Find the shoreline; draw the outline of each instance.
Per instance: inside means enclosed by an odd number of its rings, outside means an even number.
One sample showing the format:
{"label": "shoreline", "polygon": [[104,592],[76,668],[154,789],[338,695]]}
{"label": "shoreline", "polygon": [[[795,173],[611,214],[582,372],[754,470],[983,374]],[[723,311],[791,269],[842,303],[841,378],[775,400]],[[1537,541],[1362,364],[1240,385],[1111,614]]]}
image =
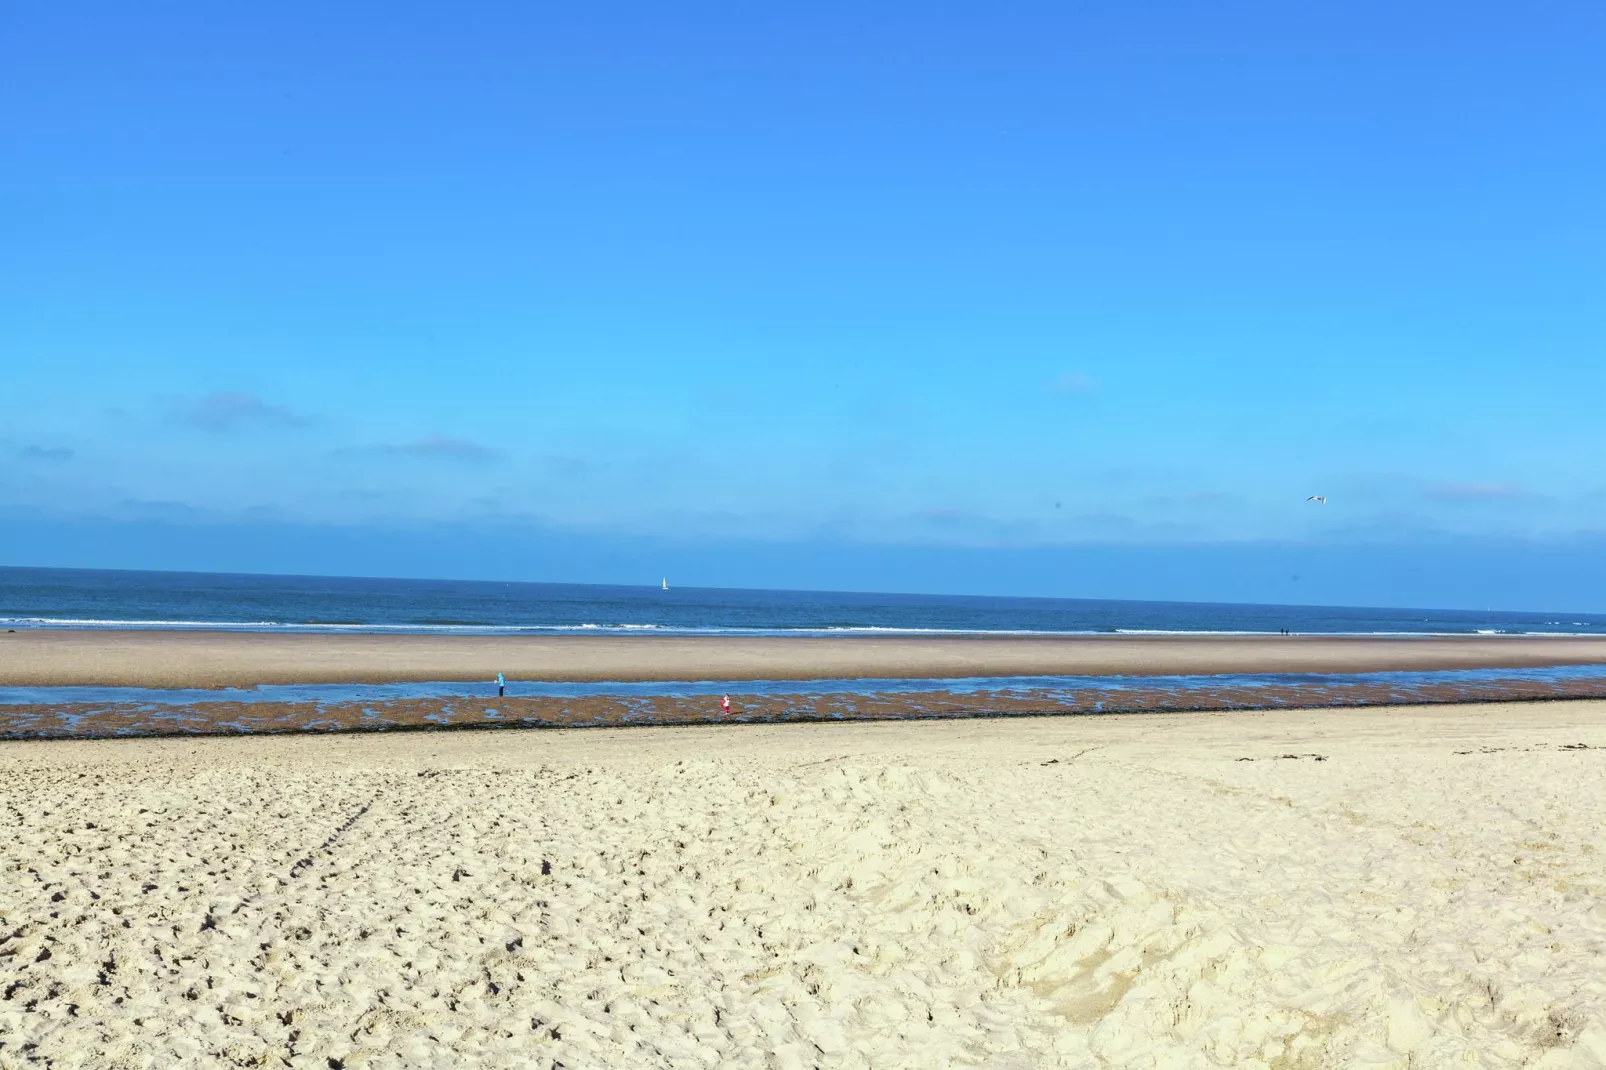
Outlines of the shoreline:
{"label": "shoreline", "polygon": [[603,682],[954,678],[1025,676],[1141,676],[1243,673],[1338,673],[1544,667],[1606,663],[1606,636],[1261,636],[1192,635],[742,637],[722,636],[474,636],[43,629],[0,633],[0,686],[116,686],[162,688],[217,688],[280,684],[388,683],[486,680],[496,676],[564,682]]}

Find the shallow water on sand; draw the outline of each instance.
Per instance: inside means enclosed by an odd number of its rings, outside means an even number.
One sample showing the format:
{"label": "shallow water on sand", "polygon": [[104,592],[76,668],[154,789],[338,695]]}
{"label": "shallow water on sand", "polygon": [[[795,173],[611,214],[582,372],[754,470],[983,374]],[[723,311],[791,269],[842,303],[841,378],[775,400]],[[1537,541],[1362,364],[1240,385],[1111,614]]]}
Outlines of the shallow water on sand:
{"label": "shallow water on sand", "polygon": [[[0,739],[210,734],[233,734],[507,726],[545,727],[970,717],[1373,705],[1606,697],[1606,664],[1536,668],[1377,672],[1346,674],[1214,674],[1210,675],[982,677],[954,679],[873,679],[641,682],[570,682],[510,681],[507,695],[498,697],[494,684],[443,682],[382,684],[266,685],[249,689],[153,689],[102,687],[0,687]],[[729,713],[719,703],[725,694],[732,698]]]}

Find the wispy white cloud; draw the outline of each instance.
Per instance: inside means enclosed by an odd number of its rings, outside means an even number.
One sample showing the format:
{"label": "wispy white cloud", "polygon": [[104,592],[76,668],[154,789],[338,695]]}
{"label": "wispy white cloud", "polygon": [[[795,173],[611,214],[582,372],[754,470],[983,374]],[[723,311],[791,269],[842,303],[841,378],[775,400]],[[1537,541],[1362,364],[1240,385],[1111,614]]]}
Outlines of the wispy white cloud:
{"label": "wispy white cloud", "polygon": [[235,391],[220,391],[195,399],[185,399],[174,402],[167,416],[170,423],[215,433],[222,433],[254,428],[286,428],[304,426],[312,422],[312,418],[282,405],[271,403],[251,394]]}

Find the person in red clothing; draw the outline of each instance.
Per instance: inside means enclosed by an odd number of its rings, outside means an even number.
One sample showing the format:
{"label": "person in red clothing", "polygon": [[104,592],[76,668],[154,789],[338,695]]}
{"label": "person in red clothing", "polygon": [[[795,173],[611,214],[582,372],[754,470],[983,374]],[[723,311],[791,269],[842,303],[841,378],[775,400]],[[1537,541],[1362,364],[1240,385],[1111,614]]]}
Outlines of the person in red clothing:
{"label": "person in red clothing", "polygon": [[730,696],[727,694],[723,696],[721,704],[722,713],[729,715],[731,708]]}

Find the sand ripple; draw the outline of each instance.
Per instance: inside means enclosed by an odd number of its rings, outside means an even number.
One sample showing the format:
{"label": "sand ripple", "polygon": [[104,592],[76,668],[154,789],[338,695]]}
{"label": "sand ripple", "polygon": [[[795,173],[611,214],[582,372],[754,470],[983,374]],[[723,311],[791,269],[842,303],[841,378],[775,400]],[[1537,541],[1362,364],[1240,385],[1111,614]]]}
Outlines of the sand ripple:
{"label": "sand ripple", "polygon": [[1091,1066],[1599,1066],[1606,1062],[1606,868],[1601,853],[1606,705],[1545,707],[1075,720],[24,745],[0,748],[8,843],[0,854],[0,1066],[735,1066],[772,1067]]}

